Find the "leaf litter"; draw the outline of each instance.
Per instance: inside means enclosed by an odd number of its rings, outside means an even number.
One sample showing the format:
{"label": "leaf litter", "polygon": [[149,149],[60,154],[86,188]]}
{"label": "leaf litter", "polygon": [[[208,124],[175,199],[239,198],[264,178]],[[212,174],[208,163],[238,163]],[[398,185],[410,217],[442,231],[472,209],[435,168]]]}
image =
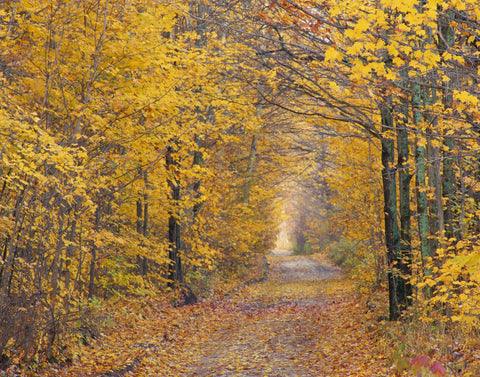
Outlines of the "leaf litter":
{"label": "leaf litter", "polygon": [[228,296],[215,300],[208,300],[192,305],[176,308],[155,299],[146,299],[142,308],[134,304],[112,319],[116,326],[90,345],[78,347],[73,361],[67,366],[45,369],[45,376],[192,376],[216,376],[220,377],[241,376],[390,376],[391,372],[387,365],[390,355],[385,355],[385,346],[379,345],[371,328],[365,324],[363,307],[355,295],[353,284],[341,274],[340,270],[320,256],[298,256],[275,254],[268,257],[270,265],[269,277],[265,281],[248,285]]}

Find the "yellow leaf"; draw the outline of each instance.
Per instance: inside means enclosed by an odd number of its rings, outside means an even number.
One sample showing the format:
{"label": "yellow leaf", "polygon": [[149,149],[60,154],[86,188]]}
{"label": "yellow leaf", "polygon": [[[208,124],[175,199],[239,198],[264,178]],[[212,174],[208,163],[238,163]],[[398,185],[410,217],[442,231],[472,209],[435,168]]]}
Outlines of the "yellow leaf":
{"label": "yellow leaf", "polygon": [[360,19],[355,27],[355,31],[359,33],[363,33],[364,32],[370,28],[370,23],[365,19]]}
{"label": "yellow leaf", "polygon": [[335,60],[339,60],[342,58],[342,54],[337,49],[333,47],[329,47],[325,52],[325,59],[324,57],[325,62],[333,61]]}

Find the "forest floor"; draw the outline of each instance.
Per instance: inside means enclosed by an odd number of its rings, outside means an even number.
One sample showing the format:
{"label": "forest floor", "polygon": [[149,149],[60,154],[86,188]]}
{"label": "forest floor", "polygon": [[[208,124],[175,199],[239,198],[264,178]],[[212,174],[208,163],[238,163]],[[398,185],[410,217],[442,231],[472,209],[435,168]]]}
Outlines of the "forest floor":
{"label": "forest floor", "polygon": [[127,308],[121,317],[109,319],[115,324],[110,332],[103,335],[88,346],[79,347],[70,365],[56,368],[49,367],[41,373],[46,376],[220,376],[389,376],[393,374],[389,366],[388,345],[378,341],[374,327],[365,325],[364,316],[365,308],[357,299],[351,282],[344,278],[340,270],[319,256],[294,256],[287,252],[277,252],[267,257],[270,265],[268,279],[243,286],[225,297],[178,308],[164,307],[153,300],[140,309],[134,306]]}

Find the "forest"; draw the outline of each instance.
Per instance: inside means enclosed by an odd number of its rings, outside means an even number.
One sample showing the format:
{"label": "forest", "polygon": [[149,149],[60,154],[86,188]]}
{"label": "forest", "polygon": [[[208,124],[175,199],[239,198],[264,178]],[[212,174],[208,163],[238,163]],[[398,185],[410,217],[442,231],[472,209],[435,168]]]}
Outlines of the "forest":
{"label": "forest", "polygon": [[[366,336],[377,339],[378,362],[353,375],[475,376],[480,372],[480,236],[480,10],[476,0],[198,0],[0,0],[0,376],[44,376],[197,375],[165,366],[174,359],[189,358],[214,330],[195,330],[196,338],[188,332],[194,318],[218,321],[234,312],[253,326],[245,308],[265,317],[285,299],[270,280],[291,287],[290,272],[300,270],[319,281],[314,292],[300,281],[290,295],[314,295],[280,308],[288,323],[302,314],[311,320],[305,332],[336,323],[335,334],[371,329]],[[134,344],[138,352],[156,352],[156,363],[169,372],[137,371],[149,357],[128,354],[129,341],[114,345],[120,332],[142,339]],[[356,313],[348,329],[335,318],[316,317],[322,305],[310,306],[314,296],[340,316]],[[298,375],[269,369],[249,374],[232,361],[226,375]],[[160,346],[145,336],[165,326]],[[290,250],[298,256],[269,256],[274,249]],[[235,297],[246,304],[240,308],[220,297]],[[335,376],[353,374],[325,370],[324,375]],[[318,371],[313,357],[304,363]],[[342,267],[344,278],[340,276],[332,262]],[[351,362],[331,361],[346,368]],[[133,335],[130,323],[140,324]]]}

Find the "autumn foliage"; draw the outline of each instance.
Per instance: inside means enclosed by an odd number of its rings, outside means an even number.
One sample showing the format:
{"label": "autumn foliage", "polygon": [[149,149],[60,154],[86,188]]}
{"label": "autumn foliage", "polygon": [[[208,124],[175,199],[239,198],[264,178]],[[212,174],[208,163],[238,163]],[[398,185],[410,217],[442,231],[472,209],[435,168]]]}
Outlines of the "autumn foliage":
{"label": "autumn foliage", "polygon": [[[236,274],[240,265],[248,264],[253,253],[269,249],[274,238],[275,193],[269,168],[264,156],[269,153],[271,141],[262,132],[258,100],[254,92],[234,77],[243,68],[230,65],[237,53],[234,45],[226,45],[226,37],[204,27],[183,11],[199,15],[202,9],[189,8],[187,3],[174,6],[156,1],[107,1],[4,2],[1,6],[0,109],[1,148],[0,231],[1,256],[0,353],[12,357],[28,359],[42,353],[51,359],[63,342],[66,327],[88,328],[87,313],[95,297],[130,294],[153,294],[171,284],[187,282],[201,284],[215,269]],[[259,135],[255,160],[249,165],[253,135]],[[179,268],[180,274],[169,281],[171,268]],[[177,233],[173,239],[167,235],[173,228]]]}
{"label": "autumn foliage", "polygon": [[[398,319],[413,302],[413,297],[424,306],[429,319],[436,313],[448,321],[476,322],[477,270],[478,192],[476,185],[478,137],[478,11],[473,1],[409,2],[347,2],[273,1],[263,7],[257,18],[265,27],[264,64],[275,68],[284,85],[299,94],[297,101],[271,96],[270,101],[303,116],[322,141],[328,139],[328,147],[310,148],[318,156],[312,179],[329,197],[328,201],[332,233],[358,243],[353,259],[360,257],[356,268],[362,270],[362,264],[367,263],[366,271],[377,271],[383,257],[386,263],[385,271],[390,293],[390,319]],[[362,279],[379,280],[364,274]]]}
{"label": "autumn foliage", "polygon": [[[479,124],[480,11],[474,0],[396,1],[332,1],[288,0],[227,2],[220,0],[194,2],[81,0],[46,1],[1,1],[0,18],[0,355],[8,360],[54,359],[71,339],[95,333],[91,310],[103,299],[173,295],[175,289],[192,285],[200,294],[215,290],[214,283],[247,274],[257,253],[265,253],[273,247],[282,211],[292,202],[297,252],[325,251],[343,262],[362,293],[387,290],[390,320],[420,319],[427,323],[468,332],[478,326],[480,295],[480,197],[478,152]],[[419,358],[411,366],[435,374],[443,372],[433,359]]]}

